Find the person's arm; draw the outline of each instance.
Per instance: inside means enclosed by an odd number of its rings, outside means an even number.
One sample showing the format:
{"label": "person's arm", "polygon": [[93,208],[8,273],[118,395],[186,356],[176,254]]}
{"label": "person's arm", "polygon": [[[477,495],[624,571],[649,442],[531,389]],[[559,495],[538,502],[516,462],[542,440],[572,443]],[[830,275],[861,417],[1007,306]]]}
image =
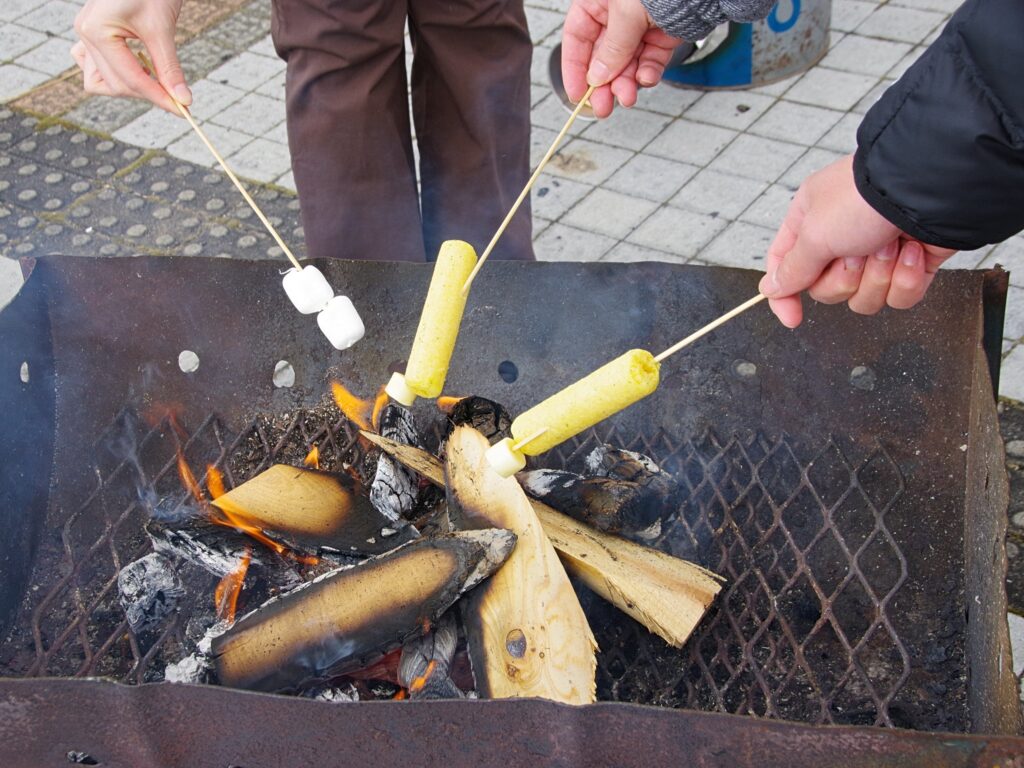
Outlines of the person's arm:
{"label": "person's arm", "polygon": [[622,106],[632,106],[636,101],[638,88],[654,86],[660,80],[674,48],[684,39],[695,41],[706,37],[717,25],[726,21],[753,21],[766,16],[778,0],[625,0],[573,0],[563,29],[562,72],[567,95],[574,101],[581,99],[590,84],[598,86],[590,100],[596,116],[605,117],[611,113],[616,97]]}
{"label": "person's arm", "polygon": [[[114,96],[127,96],[145,99],[174,114],[179,114],[167,92],[187,106],[192,98],[179,63],[174,42],[175,30],[182,0],[88,0],[76,18],[75,29],[81,40],[71,48],[71,55],[83,71],[85,90],[91,93]],[[147,73],[126,44],[129,39],[138,39],[146,49],[155,69],[156,81]]]}
{"label": "person's arm", "polygon": [[760,285],[783,324],[793,327],[803,319],[799,293],[806,290],[817,300],[832,303],[848,301],[852,310],[870,315],[886,305],[905,309],[920,301],[942,262],[957,249],[972,249],[1007,238],[1024,227],[1024,51],[1024,3],[1014,0],[968,0],[922,57],[873,105],[859,128],[857,154],[810,176],[801,186],[767,256],[767,274]]}

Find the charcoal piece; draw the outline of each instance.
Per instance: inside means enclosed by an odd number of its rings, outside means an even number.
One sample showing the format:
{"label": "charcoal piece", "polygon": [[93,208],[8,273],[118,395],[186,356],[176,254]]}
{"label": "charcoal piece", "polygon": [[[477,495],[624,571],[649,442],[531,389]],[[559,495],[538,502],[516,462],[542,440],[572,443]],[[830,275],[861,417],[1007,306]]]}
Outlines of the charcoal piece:
{"label": "charcoal piece", "polygon": [[[172,524],[153,518],[144,525],[156,552],[169,557],[179,557],[203,569],[220,579],[235,569],[248,548],[253,547],[253,540],[232,528],[214,524],[203,518],[198,516]],[[253,564],[260,564],[261,558],[253,553]]]}
{"label": "charcoal piece", "polygon": [[517,478],[527,494],[545,503],[554,509],[605,532],[617,534],[643,541],[651,541],[661,534],[662,519],[668,512],[668,498],[662,493],[663,487],[654,485],[646,486],[637,483],[605,477],[585,478],[574,473],[559,470],[542,469],[518,473]]}
{"label": "charcoal piece", "polygon": [[449,675],[458,640],[458,628],[453,614],[449,611],[441,617],[430,632],[409,641],[403,646],[398,670],[399,682],[408,692],[410,699],[439,699],[462,698],[463,694]]}
{"label": "charcoal piece", "polygon": [[[415,473],[407,469],[385,453],[381,452],[370,488],[369,500],[377,510],[395,524],[396,529],[405,526],[405,520],[414,514],[419,496],[419,480]],[[423,447],[411,413],[403,408],[389,403],[380,413],[379,434],[400,443],[417,447]]]}
{"label": "charcoal piece", "polygon": [[604,444],[594,449],[584,460],[586,475],[616,479],[636,483],[643,486],[654,486],[660,494],[667,497],[678,492],[678,484],[673,476],[661,469],[655,461],[646,455]]}
{"label": "charcoal piece", "polygon": [[180,599],[186,593],[172,561],[160,553],[153,552],[124,566],[119,573],[117,579],[120,602],[130,627],[137,635],[155,630],[177,607]]}
{"label": "charcoal piece", "polygon": [[327,685],[314,687],[303,692],[302,697],[324,702],[337,703],[350,703],[360,701],[360,695],[358,690],[353,684],[348,684],[343,686]]}
{"label": "charcoal piece", "polygon": [[498,528],[458,533],[429,540],[421,539],[353,567],[333,571],[278,598],[274,598],[239,620],[234,626],[211,640],[216,675],[222,684],[264,691],[291,691],[365,666],[428,628],[463,593],[496,570],[515,547],[516,535]]}
{"label": "charcoal piece", "polygon": [[495,443],[504,438],[511,437],[511,429],[512,419],[509,413],[501,404],[482,397],[474,396],[469,396],[458,401],[452,408],[448,417],[448,435],[454,427],[465,425],[471,426],[486,437],[491,444]]}

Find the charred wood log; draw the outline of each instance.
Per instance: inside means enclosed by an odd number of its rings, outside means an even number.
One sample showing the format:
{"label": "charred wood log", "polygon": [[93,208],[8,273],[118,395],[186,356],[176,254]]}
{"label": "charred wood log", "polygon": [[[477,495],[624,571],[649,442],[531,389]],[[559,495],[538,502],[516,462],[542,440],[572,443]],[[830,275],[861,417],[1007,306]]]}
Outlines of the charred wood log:
{"label": "charred wood log", "polygon": [[446,612],[429,632],[408,642],[403,646],[398,671],[399,683],[407,690],[410,699],[442,699],[463,698],[463,693],[455,684],[450,675],[451,666],[458,642],[458,628],[453,612]]}
{"label": "charred wood log", "polygon": [[[382,451],[379,457],[370,489],[370,501],[377,510],[394,523],[396,528],[404,526],[406,519],[413,515],[417,508],[420,490],[417,476]],[[406,409],[390,403],[381,412],[379,422],[379,434],[396,442],[417,447],[423,447],[411,413]]]}
{"label": "charred wood log", "polygon": [[397,524],[377,511],[365,496],[358,493],[353,480],[345,475],[334,475],[316,470],[280,465],[275,465],[214,500],[211,504],[223,513],[226,521],[243,529],[252,524],[269,538],[298,551],[360,556],[372,556],[384,553],[417,537],[419,533],[411,526]]}
{"label": "charred wood log", "polygon": [[[540,501],[532,500],[532,507],[569,573],[605,599],[674,646],[682,647],[721,589],[721,577],[696,565],[661,552],[600,531],[565,516]],[[389,443],[376,436],[367,436],[403,463],[437,485],[444,484],[443,467],[439,459],[423,451]]]}
{"label": "charred wood log", "polygon": [[484,456],[490,442],[470,427],[456,427],[449,438],[445,468],[451,517],[457,529],[500,527],[513,531],[518,538],[516,548],[504,566],[490,580],[468,596],[461,606],[466,627],[468,647],[479,694],[487,698],[539,697],[572,704],[589,703],[595,701],[596,643],[573,588],[527,497],[514,478],[502,478],[491,470]]}
{"label": "charred wood log", "polygon": [[470,396],[458,400],[452,407],[448,415],[447,437],[454,428],[465,425],[471,427],[486,437],[491,444],[512,435],[510,431],[512,419],[508,411],[500,404],[485,398],[476,396]]}
{"label": "charred wood log", "polygon": [[488,576],[505,561],[515,545],[516,535],[504,530],[491,529],[454,534],[431,540],[418,540],[382,556],[348,568],[336,570],[261,606],[211,642],[216,676],[225,685],[266,691],[293,690],[367,665],[380,656],[419,635],[465,592]]}

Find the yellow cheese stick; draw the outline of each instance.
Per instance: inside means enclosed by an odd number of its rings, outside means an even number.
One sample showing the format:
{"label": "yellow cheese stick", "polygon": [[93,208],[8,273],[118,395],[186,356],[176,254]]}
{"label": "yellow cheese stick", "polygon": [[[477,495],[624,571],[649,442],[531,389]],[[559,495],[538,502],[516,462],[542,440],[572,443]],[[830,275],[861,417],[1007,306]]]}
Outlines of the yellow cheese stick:
{"label": "yellow cheese stick", "polygon": [[658,386],[660,365],[648,351],[636,349],[628,352],[540,403],[517,417],[511,425],[512,438],[507,438],[492,446],[487,456],[492,467],[500,474],[507,477],[525,467],[525,456],[543,453],[652,393]]}
{"label": "yellow cheese stick", "polygon": [[467,298],[461,289],[478,260],[472,245],[462,241],[450,240],[443,243],[439,252],[404,375],[395,372],[385,389],[390,397],[408,407],[419,397],[436,398],[442,391],[457,338]]}

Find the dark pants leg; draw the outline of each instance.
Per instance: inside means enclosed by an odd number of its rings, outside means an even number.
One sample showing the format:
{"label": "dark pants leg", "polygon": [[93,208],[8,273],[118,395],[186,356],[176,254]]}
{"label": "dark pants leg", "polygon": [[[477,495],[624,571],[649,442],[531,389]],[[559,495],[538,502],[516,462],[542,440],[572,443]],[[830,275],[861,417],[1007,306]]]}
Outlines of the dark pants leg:
{"label": "dark pants leg", "polygon": [[424,252],[411,141],[403,37],[408,5],[402,0],[274,0],[273,36],[278,53],[287,61],[286,93],[289,142],[309,255],[314,258],[335,257],[354,259],[424,261]]}
{"label": "dark pants leg", "polygon": [[[529,177],[530,138],[530,69],[532,50],[522,0],[409,0],[410,27],[414,53],[412,76],[413,112],[419,149],[424,239],[428,258],[433,259],[441,242],[447,239],[467,240],[481,253]],[[530,207],[527,199],[507,229],[493,254],[494,258],[533,259]]]}

